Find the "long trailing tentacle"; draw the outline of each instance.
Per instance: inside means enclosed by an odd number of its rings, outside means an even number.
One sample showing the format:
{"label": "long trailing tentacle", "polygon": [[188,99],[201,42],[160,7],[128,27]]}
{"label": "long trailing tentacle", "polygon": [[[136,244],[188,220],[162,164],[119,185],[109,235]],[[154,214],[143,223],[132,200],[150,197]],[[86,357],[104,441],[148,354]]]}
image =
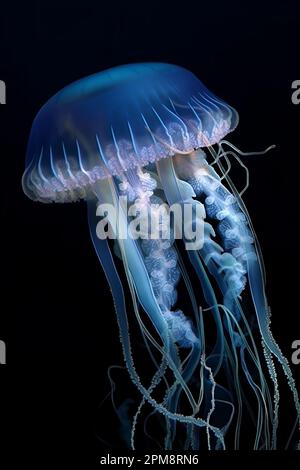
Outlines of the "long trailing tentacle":
{"label": "long trailing tentacle", "polygon": [[[212,163],[220,169],[221,178],[216,172],[206,161],[204,151],[198,155],[198,170],[192,174],[188,180],[198,195],[202,193],[206,195],[205,206],[209,216],[218,220],[218,229],[224,244],[227,259],[230,263],[224,266],[221,261],[225,260],[224,254],[218,253],[207,254],[206,260],[211,272],[220,283],[221,276],[219,274],[223,272],[223,286],[224,303],[236,313],[242,312],[237,297],[244,288],[247,274],[258,325],[262,336],[265,356],[270,376],[274,386],[274,399],[272,448],[276,448],[276,435],[278,426],[279,392],[276,372],[271,355],[274,355],[282,367],[293,395],[300,430],[300,408],[298,394],[288,362],[284,357],[273,337],[270,328],[270,317],[265,292],[265,270],[260,247],[251,220],[241,196],[242,192],[248,187],[249,178],[248,171],[239,158],[235,153],[244,154],[227,141],[220,141],[219,146],[219,151],[217,155],[212,148],[208,148],[214,159]],[[226,160],[232,155],[246,169],[247,179],[246,186],[241,192],[237,191],[228,173],[221,161],[222,157]],[[226,151],[222,148],[224,144],[230,146],[233,151]],[[222,183],[223,177],[227,183],[231,191],[229,192]],[[205,245],[203,251],[208,251],[209,244]],[[264,154],[274,146],[272,146],[259,154]],[[215,267],[219,265],[219,273]]]}
{"label": "long trailing tentacle", "polygon": [[[298,423],[298,428],[300,432],[300,406],[299,397],[295,382],[289,364],[272,335],[270,328],[270,313],[265,292],[265,286],[266,278],[264,265],[260,247],[249,215],[244,203],[236,189],[230,177],[228,177],[227,181],[237,199],[239,206],[244,214],[251,231],[255,245],[256,257],[247,258],[247,271],[251,293],[259,327],[264,344],[270,353],[276,357],[286,376],[294,400]],[[275,426],[278,427],[278,403],[279,401],[277,377],[273,362],[267,353],[266,359],[270,375],[274,385],[274,414]],[[242,154],[239,150],[227,141],[222,142],[228,145],[236,152]],[[218,164],[221,171],[225,171],[220,160]],[[272,146],[260,153],[265,153],[275,146]],[[275,445],[276,438],[273,434],[273,444]],[[297,446],[300,450],[300,435]],[[239,161],[237,154],[235,156]]]}
{"label": "long trailing tentacle", "polygon": [[[203,419],[171,412],[153,398],[149,392],[142,384],[135,368],[131,352],[129,332],[129,328],[127,318],[125,300],[122,284],[114,264],[109,248],[107,240],[100,240],[97,236],[95,231],[96,221],[96,205],[94,201],[89,203],[89,221],[92,240],[101,264],[105,272],[113,294],[119,327],[124,356],[131,378],[146,400],[160,413],[170,419],[183,423],[193,425],[196,427],[209,427],[216,437],[217,441],[221,443],[221,446],[225,446],[222,433],[219,429],[214,426],[210,425]],[[177,379],[180,384],[182,380],[177,370]],[[169,365],[171,362],[173,373],[175,367],[169,357]]]}
{"label": "long trailing tentacle", "polygon": [[[206,206],[210,205],[209,210],[210,216],[217,216],[220,221],[221,228],[220,233],[224,238],[225,246],[231,244],[235,251],[235,257],[229,253],[223,254],[223,250],[209,237],[214,233],[211,228],[206,222],[205,226],[207,235],[202,249],[200,253],[211,274],[214,276],[219,285],[224,297],[224,305],[233,310],[236,315],[241,315],[241,309],[237,302],[237,297],[243,289],[245,285],[245,258],[255,258],[251,245],[252,241],[248,230],[243,223],[240,212],[235,206],[233,211],[231,207],[235,202],[233,197],[226,188],[220,185],[220,177],[215,178],[215,174],[209,175],[206,168],[203,169],[201,180],[189,181],[198,194],[202,190],[205,182],[206,196],[212,199]],[[163,178],[167,196],[171,202],[180,198],[179,191],[180,193],[179,184],[170,160],[158,163],[160,177]],[[264,396],[268,399],[269,395],[265,381],[260,374],[262,382],[260,387],[255,386],[248,371],[242,354],[242,363],[246,378],[257,397],[260,411],[264,406],[265,401]],[[241,420],[242,401],[238,379],[236,379],[236,389],[239,406],[238,419],[236,430],[236,447],[239,446],[238,439]],[[192,252],[189,256],[198,271],[199,259],[197,262],[197,254]],[[231,240],[236,237],[245,250],[241,251],[238,245],[234,245]],[[261,420],[258,420],[257,436],[261,434]],[[236,364],[239,362],[234,347],[233,352]],[[265,431],[268,435],[267,421],[265,419]],[[237,225],[240,232],[234,232],[235,225]],[[218,200],[222,202],[226,199],[226,204],[219,204]],[[258,446],[258,437],[256,440],[255,448]],[[241,223],[233,225],[231,219],[235,222]],[[211,193],[206,193],[211,186]],[[202,185],[200,191],[197,185]],[[229,234],[230,230],[233,231],[233,235]],[[211,198],[216,194],[217,198]],[[259,390],[258,395],[255,387]],[[259,364],[258,358],[255,362]],[[278,403],[277,397],[275,402]],[[224,218],[226,222],[222,222]]]}
{"label": "long trailing tentacle", "polygon": [[[189,196],[194,195],[193,191],[191,191],[191,187],[179,180],[176,176],[172,163],[170,159],[165,159],[158,162],[157,166],[158,170],[158,174],[162,183],[166,196],[168,202],[170,206],[176,203],[184,203],[188,201],[193,205],[193,200],[189,199]],[[203,281],[203,285],[205,294],[210,300],[214,297],[213,290],[208,288],[209,284],[205,284],[207,280],[203,272],[199,273],[198,271],[199,278]],[[222,330],[221,322],[218,316],[217,312],[215,317],[221,332]],[[189,251],[189,256],[193,263],[193,261],[196,253],[192,250]],[[222,363],[222,352],[217,355],[221,358]],[[222,346],[222,340],[220,341],[221,347],[220,352],[224,346]],[[217,369],[218,370],[220,366],[220,362],[218,362]],[[199,264],[196,269],[198,270]]]}

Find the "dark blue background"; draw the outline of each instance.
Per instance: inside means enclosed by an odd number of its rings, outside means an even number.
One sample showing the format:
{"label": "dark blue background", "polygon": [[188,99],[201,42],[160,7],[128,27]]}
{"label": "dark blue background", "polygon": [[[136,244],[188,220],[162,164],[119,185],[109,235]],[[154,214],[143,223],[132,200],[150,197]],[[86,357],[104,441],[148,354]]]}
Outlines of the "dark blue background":
{"label": "dark blue background", "polygon": [[[12,459],[19,455],[26,462],[37,458],[39,448],[43,450],[43,459],[69,462],[83,454],[85,461],[103,453],[104,445],[95,438],[95,431],[106,426],[111,437],[116,423],[111,418],[111,407],[106,404],[99,410],[99,404],[109,390],[106,369],[111,364],[122,364],[121,348],[110,293],[89,239],[84,203],[68,205],[44,205],[32,203],[22,193],[20,182],[23,169],[27,139],[33,118],[40,107],[53,93],[74,80],[118,64],[140,61],[165,61],[188,67],[214,92],[234,106],[240,112],[240,125],[231,138],[232,142],[245,151],[260,149],[276,143],[276,150],[265,156],[246,159],[251,173],[251,185],[245,199],[262,245],[267,271],[267,291],[273,314],[273,331],[286,356],[291,357],[291,342],[300,337],[298,300],[299,296],[299,232],[297,228],[299,216],[299,160],[300,108],[291,103],[291,82],[300,78],[299,50],[300,42],[300,7],[298,1],[225,1],[139,2],[104,2],[87,0],[80,2],[64,0],[1,3],[0,16],[0,78],[7,83],[7,105],[0,107],[1,205],[1,231],[4,239],[1,245],[2,296],[0,338],[7,341],[7,367],[1,370],[1,406],[8,416],[3,429],[13,443]],[[124,373],[120,378],[129,395],[134,392]],[[300,385],[300,367],[293,366],[294,373]],[[25,454],[20,450],[25,440]],[[290,456],[290,464],[296,456]]]}

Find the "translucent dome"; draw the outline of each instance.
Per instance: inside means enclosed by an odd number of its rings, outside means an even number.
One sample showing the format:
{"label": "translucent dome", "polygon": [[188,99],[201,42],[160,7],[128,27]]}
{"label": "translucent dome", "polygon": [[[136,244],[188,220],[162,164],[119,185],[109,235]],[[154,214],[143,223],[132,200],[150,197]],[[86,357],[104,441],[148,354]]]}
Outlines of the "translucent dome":
{"label": "translucent dome", "polygon": [[30,198],[47,202],[54,200],[62,202],[86,197],[88,187],[99,179],[118,174],[138,166],[142,167],[162,158],[171,156],[178,152],[189,152],[197,148],[215,144],[236,127],[238,119],[237,112],[210,92],[192,73],[185,69],[174,65],[159,63],[142,63],[120,66],[86,77],[64,88],[50,99],[40,110],[33,123],[27,151],[26,168],[23,178],[23,189]]}

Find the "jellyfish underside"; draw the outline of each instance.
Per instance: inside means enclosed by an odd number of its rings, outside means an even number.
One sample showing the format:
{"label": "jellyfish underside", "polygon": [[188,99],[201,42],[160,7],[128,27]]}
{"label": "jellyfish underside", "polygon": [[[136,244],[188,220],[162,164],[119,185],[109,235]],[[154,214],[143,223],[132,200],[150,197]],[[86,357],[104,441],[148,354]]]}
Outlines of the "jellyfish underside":
{"label": "jellyfish underside", "polygon": [[[149,436],[146,426],[149,417],[160,416],[163,422],[164,449],[209,449],[242,448],[242,435],[247,429],[247,444],[254,449],[276,449],[279,420],[279,387],[277,377],[277,365],[281,367],[286,377],[294,401],[296,422],[288,443],[299,426],[300,407],[296,388],[289,365],[271,334],[269,310],[266,300],[264,268],[259,246],[250,218],[241,197],[230,177],[230,157],[234,157],[245,168],[238,155],[238,150],[227,141],[222,141],[216,146],[177,154],[144,167],[138,167],[116,176],[98,181],[93,186],[94,197],[88,201],[89,226],[93,243],[112,290],[126,365],[132,380],[143,396],[130,423],[131,429],[130,446],[134,449],[139,421],[144,422],[144,433]],[[197,201],[205,208],[204,239],[200,249],[184,251],[183,241],[175,240],[176,227],[167,216],[159,213],[160,227],[169,226],[171,237],[151,239],[147,233],[134,240],[131,236],[119,238],[118,233],[128,233],[131,219],[119,203],[120,196],[126,196],[130,203],[141,209],[163,204],[170,208],[174,203],[194,205]],[[114,236],[117,247],[113,250],[122,261],[132,298],[132,303],[143,341],[153,366],[152,380],[143,384],[134,363],[123,286],[108,241],[99,239],[96,233],[98,204],[113,204],[119,211],[118,227]],[[190,300],[182,309],[176,308],[178,282]],[[152,412],[143,418],[143,411],[147,403],[152,406]],[[201,285],[201,302],[196,293]],[[204,223],[195,217],[193,224]],[[107,220],[111,230],[114,221]]]}

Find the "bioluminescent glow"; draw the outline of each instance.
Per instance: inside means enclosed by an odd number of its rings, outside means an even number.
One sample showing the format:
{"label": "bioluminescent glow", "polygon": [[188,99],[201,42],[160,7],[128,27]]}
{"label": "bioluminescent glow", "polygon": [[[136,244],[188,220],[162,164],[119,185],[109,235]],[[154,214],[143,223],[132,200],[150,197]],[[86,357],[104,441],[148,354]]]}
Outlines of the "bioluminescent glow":
{"label": "bioluminescent glow", "polygon": [[[298,395],[290,367],[270,331],[270,313],[265,294],[265,271],[259,246],[249,215],[241,197],[248,184],[248,172],[242,160],[244,155],[224,138],[237,127],[238,113],[214,95],[190,72],[180,67],[157,62],[116,67],[75,82],[58,93],[45,104],[34,121],[29,142],[23,185],[24,191],[31,199],[44,202],[65,202],[83,199],[87,201],[90,232],[95,249],[112,291],[126,366],[133,382],[141,394],[141,400],[132,413],[120,412],[120,420],[126,420],[127,442],[133,449],[143,438],[152,440],[149,421],[156,422],[158,431],[152,441],[167,449],[237,449],[246,447],[254,449],[299,448],[299,429],[300,409]],[[295,404],[288,435],[278,437],[281,421],[280,392],[283,386]],[[238,162],[247,179],[244,189],[238,191],[232,180],[230,170],[232,161]],[[135,362],[138,348],[144,356],[145,368],[140,374]],[[199,235],[195,246],[189,248],[187,233]],[[126,302],[122,280],[127,279],[131,300]],[[155,237],[148,222],[149,209],[154,207],[151,219],[156,225]],[[183,212],[190,207],[189,217]],[[108,208],[115,208],[115,216]],[[106,335],[117,335],[116,330]]]}

